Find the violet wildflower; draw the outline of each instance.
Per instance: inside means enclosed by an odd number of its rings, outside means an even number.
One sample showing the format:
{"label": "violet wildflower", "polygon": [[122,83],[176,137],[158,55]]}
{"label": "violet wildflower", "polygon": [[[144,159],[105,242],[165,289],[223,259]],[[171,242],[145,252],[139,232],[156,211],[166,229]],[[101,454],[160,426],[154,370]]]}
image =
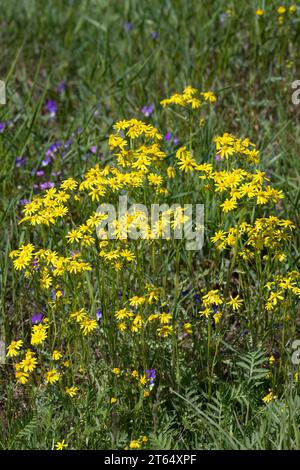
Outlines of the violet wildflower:
{"label": "violet wildflower", "polygon": [[186,288],[188,289],[182,291],[181,294],[183,296],[184,296],[188,295],[191,289],[190,288]]}
{"label": "violet wildflower", "polygon": [[32,315],[31,319],[31,323],[33,324],[37,324],[41,322],[43,317],[44,316],[40,313],[39,313]]}
{"label": "violet wildflower", "polygon": [[57,103],[53,100],[48,100],[46,104],[47,109],[51,117],[54,117],[56,115],[57,111]]}
{"label": "violet wildflower", "polygon": [[25,166],[27,161],[26,157],[19,156],[21,157],[17,157],[15,161],[15,165],[17,168]]}
{"label": "violet wildflower", "polygon": [[195,294],[193,297],[195,303],[197,303],[201,304],[202,302],[200,297],[199,294]]}
{"label": "violet wildflower", "polygon": [[132,31],[134,28],[134,24],[129,22],[124,22],[123,26],[125,31],[128,32]]}
{"label": "violet wildflower", "polygon": [[216,154],[218,155],[215,155],[215,161],[219,162],[221,159],[220,155]]}
{"label": "violet wildflower", "polygon": [[172,138],[172,134],[169,132],[167,132],[164,137],[165,142],[166,141],[170,141]]}
{"label": "violet wildflower", "polygon": [[3,133],[5,128],[5,123],[4,122],[0,122],[0,133]]}
{"label": "violet wildflower", "polygon": [[96,313],[96,317],[97,321],[101,320],[103,315],[102,310],[101,308],[97,310]]}
{"label": "violet wildflower", "polygon": [[26,199],[21,199],[19,202],[20,205],[25,205],[29,203],[30,201]]}
{"label": "violet wildflower", "polygon": [[93,146],[91,147],[90,147],[89,151],[94,154],[96,154],[97,150],[97,146]]}
{"label": "violet wildflower", "polygon": [[173,143],[176,147],[176,145],[179,145],[179,140],[175,135],[173,139]]}
{"label": "violet wildflower", "polygon": [[155,40],[159,37],[159,32],[155,31],[154,30],[151,34],[152,39]]}
{"label": "violet wildflower", "polygon": [[45,176],[45,174],[44,170],[38,170],[37,172],[36,170],[36,175],[37,177],[41,177]]}
{"label": "violet wildflower", "polygon": [[42,190],[50,189],[54,187],[55,185],[55,183],[50,181],[42,183],[39,185],[39,189]]}
{"label": "violet wildflower", "polygon": [[63,80],[58,84],[56,89],[58,93],[63,93],[65,91],[66,87],[66,82],[67,81]]}
{"label": "violet wildflower", "polygon": [[151,387],[153,387],[155,383],[156,375],[156,369],[147,369],[146,372],[146,376],[148,380],[148,385]]}
{"label": "violet wildflower", "polygon": [[149,104],[144,106],[141,108],[141,113],[144,114],[145,117],[150,117],[154,110],[154,106],[153,104]]}

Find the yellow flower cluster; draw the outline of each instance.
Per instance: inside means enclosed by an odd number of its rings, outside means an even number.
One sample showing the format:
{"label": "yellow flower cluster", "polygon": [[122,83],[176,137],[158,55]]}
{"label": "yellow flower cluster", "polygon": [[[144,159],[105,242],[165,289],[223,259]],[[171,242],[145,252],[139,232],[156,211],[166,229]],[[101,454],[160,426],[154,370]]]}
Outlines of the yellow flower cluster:
{"label": "yellow flower cluster", "polygon": [[[48,226],[55,223],[57,219],[65,217],[68,212],[68,208],[65,203],[72,197],[63,189],[70,190],[75,189],[77,185],[76,181],[71,178],[61,184],[61,190],[54,188],[48,189],[43,197],[36,197],[30,202],[24,206],[24,212],[25,216],[20,220],[19,224],[26,222],[29,222],[31,226],[44,225]],[[65,183],[69,181],[69,185]]]}
{"label": "yellow flower cluster", "polygon": [[202,298],[204,309],[200,313],[201,316],[205,316],[205,317],[210,319],[211,315],[215,322],[215,325],[219,323],[223,315],[220,309],[224,309],[225,305],[227,305],[232,308],[233,311],[239,311],[243,303],[243,298],[242,300],[238,294],[234,297],[230,294],[230,301],[225,302],[223,297],[219,289],[214,289],[216,290],[211,290],[205,294]]}
{"label": "yellow flower cluster", "polygon": [[265,307],[267,311],[276,311],[280,305],[288,302],[289,298],[288,294],[292,294],[299,298],[300,298],[300,289],[297,283],[300,277],[300,273],[296,271],[292,271],[285,276],[281,275],[275,276],[273,281],[267,282],[265,286],[268,292],[268,296],[267,301]]}
{"label": "yellow flower cluster", "polygon": [[88,316],[88,315],[84,308],[80,309],[80,310],[70,313],[70,318],[78,323],[82,331],[84,336],[90,335],[91,334],[96,330],[97,326],[97,321],[94,319]]}
{"label": "yellow flower cluster", "polygon": [[208,102],[212,103],[216,103],[216,97],[214,93],[210,91],[200,93],[199,90],[190,86],[186,86],[182,94],[177,93],[173,94],[170,98],[164,99],[159,103],[164,107],[174,104],[184,107],[191,106],[193,110],[200,107],[202,103],[201,98]]}
{"label": "yellow flower cluster", "polygon": [[237,156],[238,157],[242,156],[246,158],[249,163],[259,163],[259,152],[256,148],[255,144],[251,142],[249,138],[241,139],[237,138],[231,134],[225,133],[221,136],[215,136],[214,141],[216,146],[217,154],[221,159]]}
{"label": "yellow flower cluster", "polygon": [[282,250],[284,242],[290,239],[290,231],[295,228],[294,224],[289,220],[277,218],[276,216],[270,216],[266,218],[258,218],[252,225],[245,222],[231,228],[227,231],[220,230],[210,239],[216,246],[218,250],[235,247],[239,242],[239,256],[248,261],[254,258],[262,252],[262,260],[272,259],[283,263],[286,256]]}

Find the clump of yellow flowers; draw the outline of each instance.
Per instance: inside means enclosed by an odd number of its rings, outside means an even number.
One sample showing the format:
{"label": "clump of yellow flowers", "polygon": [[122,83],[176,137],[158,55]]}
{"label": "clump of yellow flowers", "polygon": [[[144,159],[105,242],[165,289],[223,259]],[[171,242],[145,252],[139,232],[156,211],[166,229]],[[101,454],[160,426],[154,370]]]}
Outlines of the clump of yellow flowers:
{"label": "clump of yellow flowers", "polygon": [[[24,337],[13,339],[7,349],[7,356],[13,362],[16,381],[22,385],[38,386],[63,391],[67,400],[80,398],[91,355],[109,358],[107,363],[108,375],[107,403],[116,411],[122,404],[122,397],[127,394],[136,409],[153,399],[159,381],[166,380],[167,373],[160,370],[164,355],[168,360],[166,368],[175,369],[176,380],[181,378],[175,360],[184,362],[184,351],[194,351],[194,345],[206,334],[209,375],[213,376],[221,338],[235,321],[255,331],[272,321],[272,315],[292,327],[292,306],[300,297],[299,272],[288,268],[285,246],[293,240],[294,223],[271,212],[284,197],[282,190],[271,185],[270,178],[261,167],[260,152],[248,136],[240,138],[228,132],[217,135],[211,141],[210,154],[203,154],[193,146],[192,134],[170,153],[162,134],[154,125],[133,118],[115,122],[107,142],[109,158],[86,170],[82,177],[66,179],[25,205],[21,221],[24,233],[23,243],[9,254],[16,271],[23,271],[25,281],[34,287],[38,302],[45,303],[43,319],[27,329]],[[206,240],[204,249],[210,266],[205,276],[199,276],[203,253],[188,253],[182,241],[172,240],[167,228],[179,229],[191,221],[183,204],[190,202],[188,196],[200,203],[205,202],[207,210],[205,224]],[[140,208],[125,211],[120,218],[111,223],[111,238],[105,228],[108,216],[96,207],[104,201],[117,205],[118,196],[125,194],[134,202],[153,204],[178,201],[183,203],[181,207],[162,207],[160,215],[153,226]],[[211,113],[218,97],[211,91],[204,92],[187,85],[183,91],[160,101],[163,107],[178,106],[188,122],[193,113],[201,120],[199,114],[206,103]],[[200,305],[186,304],[182,286],[190,281]],[[138,449],[147,443],[147,438],[142,435],[128,444],[129,449]],[[276,398],[271,392],[262,399],[266,404]],[[188,266],[190,279],[181,268],[183,261]],[[56,444],[56,449],[63,449],[67,445],[64,440]],[[138,231],[141,236],[136,240],[129,236]],[[256,10],[257,16],[264,16],[264,10]],[[212,362],[208,357],[212,350],[214,355]]]}

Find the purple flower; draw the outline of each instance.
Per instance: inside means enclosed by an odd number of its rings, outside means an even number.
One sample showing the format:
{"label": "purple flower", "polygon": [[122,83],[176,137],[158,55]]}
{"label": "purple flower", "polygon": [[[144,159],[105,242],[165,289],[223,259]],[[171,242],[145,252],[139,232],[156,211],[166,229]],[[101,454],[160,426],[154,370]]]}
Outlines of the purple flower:
{"label": "purple flower", "polygon": [[148,385],[150,386],[154,386],[155,381],[156,377],[156,369],[147,369],[146,372],[146,376],[148,380]]}
{"label": "purple flower", "polygon": [[36,172],[36,176],[38,177],[42,177],[46,175],[45,174],[44,170],[39,170]]}
{"label": "purple flower", "polygon": [[54,117],[57,112],[57,103],[53,100],[48,100],[46,104],[47,109],[50,114],[51,117]]}
{"label": "purple flower", "polygon": [[180,295],[184,296],[188,295],[191,289],[189,288],[188,288],[180,293],[182,294]]}
{"label": "purple flower", "polygon": [[200,298],[199,294],[195,294],[193,297],[195,303],[199,303],[201,304],[202,302]]}
{"label": "purple flower", "polygon": [[15,165],[17,168],[25,166],[27,161],[26,157],[23,157],[21,156],[16,158]]}
{"label": "purple flower", "polygon": [[97,150],[97,146],[93,146],[91,147],[90,147],[89,151],[94,154],[96,154]]}
{"label": "purple flower", "polygon": [[44,316],[40,313],[32,315],[31,319],[31,323],[33,324],[37,324],[41,322],[43,317]]}
{"label": "purple flower", "polygon": [[65,91],[66,87],[66,82],[67,81],[63,80],[58,84],[56,89],[58,93],[63,93]]}
{"label": "purple flower", "polygon": [[215,155],[215,161],[220,162],[221,158],[220,155]]}
{"label": "purple flower", "polygon": [[175,136],[174,135],[173,142],[173,143],[175,146],[179,144],[179,139]]}
{"label": "purple flower", "polygon": [[5,128],[5,123],[4,122],[0,122],[0,133],[3,133]]}
{"label": "purple flower", "polygon": [[155,31],[154,30],[151,34],[152,39],[155,40],[159,37],[159,32]]}
{"label": "purple flower", "polygon": [[103,312],[102,314],[102,310],[101,308],[97,310],[96,313],[96,318],[98,322],[101,318],[102,320]]}
{"label": "purple flower", "polygon": [[43,167],[49,165],[51,163],[51,159],[50,155],[46,155],[44,159],[41,163],[41,164]]}
{"label": "purple flower", "polygon": [[44,190],[49,189],[55,186],[55,183],[50,181],[42,183],[39,185],[39,189],[41,190]]}
{"label": "purple flower", "polygon": [[59,177],[61,175],[61,171],[57,171],[59,172],[53,172],[50,174],[54,177]]}
{"label": "purple flower", "polygon": [[169,132],[167,132],[164,137],[165,142],[166,141],[170,141],[172,137],[172,134]]}
{"label": "purple flower", "polygon": [[64,145],[65,150],[66,149],[70,147],[73,143],[73,139],[71,138],[69,139],[68,139]]}
{"label": "purple flower", "polygon": [[141,108],[141,113],[144,114],[145,117],[150,117],[151,113],[152,114],[154,110],[154,106],[153,104],[149,104],[144,106]]}
{"label": "purple flower", "polygon": [[123,26],[125,31],[128,32],[133,30],[134,28],[134,24],[128,22],[124,22]]}
{"label": "purple flower", "polygon": [[218,312],[218,308],[217,305],[213,304],[212,307],[212,308],[215,314],[216,313]]}
{"label": "purple flower", "polygon": [[25,205],[29,203],[30,201],[26,199],[21,199],[19,202],[20,205]]}

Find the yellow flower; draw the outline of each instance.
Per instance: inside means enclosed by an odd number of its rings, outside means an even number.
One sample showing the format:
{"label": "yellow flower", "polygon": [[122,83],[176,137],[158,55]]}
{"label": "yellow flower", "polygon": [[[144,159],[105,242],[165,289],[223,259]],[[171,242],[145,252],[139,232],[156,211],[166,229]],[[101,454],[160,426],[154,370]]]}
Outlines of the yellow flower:
{"label": "yellow flower", "polygon": [[263,16],[265,12],[264,10],[259,8],[259,9],[256,10],[256,15],[259,16]]}
{"label": "yellow flower", "polygon": [[278,14],[281,15],[285,14],[286,10],[287,9],[283,6],[279,6],[277,10]]}
{"label": "yellow flower", "polygon": [[219,324],[220,321],[222,317],[222,313],[218,312],[219,313],[215,313],[213,316],[213,320],[214,319],[216,325]]}
{"label": "yellow flower", "polygon": [[66,441],[64,439],[61,441],[57,441],[57,443],[55,445],[56,450],[63,450],[68,447],[68,444],[64,442]]}
{"label": "yellow flower", "polygon": [[296,12],[296,6],[294,5],[290,5],[289,9],[289,13],[293,14],[294,13]]}
{"label": "yellow flower", "polygon": [[112,370],[112,374],[113,373],[118,376],[119,376],[121,372],[120,368],[113,368]]}
{"label": "yellow flower", "polygon": [[227,302],[227,305],[230,305],[233,309],[234,311],[239,310],[243,302],[243,300],[239,298],[239,295],[233,298],[230,294],[230,298],[231,300]]}
{"label": "yellow flower", "polygon": [[32,329],[31,340],[31,344],[33,345],[37,345],[42,343],[46,340],[47,336],[47,331],[48,325],[46,325],[41,323],[37,325],[34,325]]}
{"label": "yellow flower", "polygon": [[172,318],[172,315],[168,313],[163,312],[163,314],[162,312],[159,318],[161,324],[164,325],[169,323]]}
{"label": "yellow flower", "polygon": [[167,174],[169,179],[171,179],[175,177],[175,168],[173,167],[168,167],[167,170]]}
{"label": "yellow flower", "polygon": [[192,334],[192,324],[190,323],[185,323],[183,326],[184,331],[189,334]]}
{"label": "yellow flower", "polygon": [[25,358],[19,363],[19,367],[26,373],[28,372],[32,372],[36,367],[37,363],[37,360],[35,356],[35,353],[29,350],[27,350]]}
{"label": "yellow flower", "polygon": [[139,379],[139,381],[141,384],[142,385],[146,385],[148,381],[147,377],[145,376],[147,375],[141,375]]}
{"label": "yellow flower", "polygon": [[272,391],[270,391],[266,396],[262,398],[263,402],[266,404],[267,404],[273,400],[274,400],[278,397],[276,396],[274,396]]}
{"label": "yellow flower", "polygon": [[224,202],[220,207],[222,207],[224,213],[226,213],[236,208],[237,207],[237,203],[235,198],[231,198],[233,199],[226,199]]}
{"label": "yellow flower", "polygon": [[77,395],[78,387],[73,386],[69,388],[67,386],[65,390],[68,395],[72,398]]}
{"label": "yellow flower", "polygon": [[18,382],[19,382],[23,385],[27,383],[28,382],[29,374],[22,371],[16,371],[15,374],[15,376]]}
{"label": "yellow flower", "polygon": [[62,356],[61,352],[57,350],[54,350],[52,354],[52,359],[55,361],[59,360]]}
{"label": "yellow flower", "polygon": [[117,402],[117,398],[113,397],[111,397],[110,402],[111,404],[115,404]]}
{"label": "yellow flower", "polygon": [[137,440],[132,440],[129,445],[130,449],[139,449],[141,446],[140,442]]}
{"label": "yellow flower", "polygon": [[206,92],[201,93],[201,96],[203,96],[205,100],[205,101],[209,101],[211,103],[215,103],[217,99],[214,93],[210,91]]}
{"label": "yellow flower", "polygon": [[21,340],[17,340],[19,341],[12,341],[8,347],[7,348],[8,352],[7,353],[7,357],[14,357],[16,356],[21,352],[19,351],[23,344],[23,341]]}
{"label": "yellow flower", "polygon": [[55,369],[50,369],[46,374],[46,383],[48,383],[52,384],[58,381],[60,377],[60,373]]}
{"label": "yellow flower", "polygon": [[274,355],[271,355],[269,358],[269,363],[271,367],[275,362],[275,358]]}
{"label": "yellow flower", "polygon": [[85,317],[80,322],[80,327],[83,331],[84,336],[88,335],[94,332],[98,325],[96,320],[91,318]]}

